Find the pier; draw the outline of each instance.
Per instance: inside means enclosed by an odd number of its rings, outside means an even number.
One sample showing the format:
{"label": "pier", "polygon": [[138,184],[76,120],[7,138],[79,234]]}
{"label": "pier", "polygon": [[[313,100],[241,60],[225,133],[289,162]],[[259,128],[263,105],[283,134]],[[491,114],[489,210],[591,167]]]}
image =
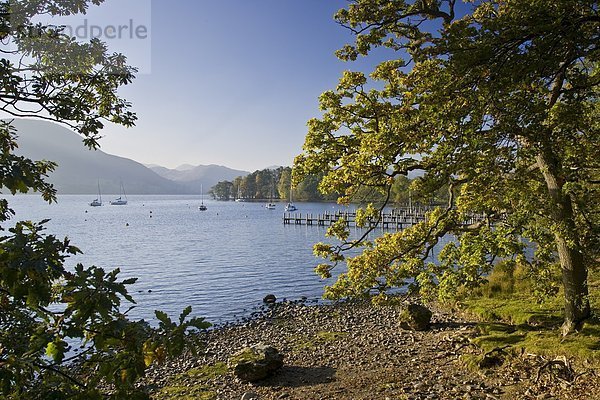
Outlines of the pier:
{"label": "pier", "polygon": [[[393,229],[400,230],[426,220],[426,212],[433,209],[428,207],[414,207],[410,208],[406,207],[380,213],[379,223],[377,220],[370,220],[367,228],[377,225],[383,229]],[[284,225],[328,226],[332,225],[338,221],[343,219],[349,227],[356,226],[356,211],[336,211],[334,212],[326,212],[321,214],[303,213],[284,213],[283,218]]]}
{"label": "pier", "polygon": [[[422,206],[420,207],[408,207],[398,208],[388,211],[381,212],[379,216],[379,221],[376,219],[370,220],[365,228],[371,228],[376,226],[385,230],[401,230],[421,222],[426,221],[426,213],[434,209],[432,207]],[[343,219],[348,227],[356,227],[356,211],[336,211],[318,214],[306,213],[284,213],[283,218],[284,225],[322,226],[327,227],[332,225],[341,219]],[[469,225],[479,222],[484,219],[484,215],[472,215],[462,224]]]}

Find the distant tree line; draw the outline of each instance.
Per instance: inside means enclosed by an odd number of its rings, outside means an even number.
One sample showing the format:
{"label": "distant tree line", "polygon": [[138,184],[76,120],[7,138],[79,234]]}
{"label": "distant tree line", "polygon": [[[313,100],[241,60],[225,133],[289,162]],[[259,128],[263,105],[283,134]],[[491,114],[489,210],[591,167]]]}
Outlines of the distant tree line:
{"label": "distant tree line", "polygon": [[[328,195],[324,195],[318,190],[324,174],[308,175],[295,187],[291,189],[292,168],[288,167],[280,167],[276,169],[269,169],[257,170],[246,176],[240,176],[231,181],[224,180],[219,182],[210,189],[209,193],[215,200],[226,201],[240,198],[247,201],[271,199],[289,201],[291,193],[293,201],[313,201],[317,202],[324,201],[336,201],[339,196],[335,193]],[[441,189],[432,197],[422,197],[418,185],[420,178],[410,179],[404,176],[397,176],[394,181],[389,194],[389,202],[396,205],[413,203],[414,204],[426,204],[442,202],[447,200],[447,190]],[[371,188],[363,185],[353,196],[353,203],[383,203],[388,195],[375,188]]]}
{"label": "distant tree line", "polygon": [[[284,200],[289,200],[291,191],[291,177],[292,169],[289,167],[280,167],[276,169],[265,169],[255,171],[245,176],[240,176],[231,181],[224,180],[219,182],[210,189],[209,193],[214,199],[226,201],[240,198],[244,200],[263,200],[267,199]],[[323,196],[317,188],[323,176],[309,176],[293,189],[292,197],[294,201],[333,201],[337,199],[337,196]]]}

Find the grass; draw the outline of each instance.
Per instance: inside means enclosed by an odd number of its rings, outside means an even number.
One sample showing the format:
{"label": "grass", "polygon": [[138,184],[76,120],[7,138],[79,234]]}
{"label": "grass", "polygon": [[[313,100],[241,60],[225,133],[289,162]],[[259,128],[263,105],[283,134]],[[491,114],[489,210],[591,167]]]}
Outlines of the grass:
{"label": "grass", "polygon": [[348,333],[344,332],[319,331],[315,335],[310,337],[304,336],[296,336],[293,341],[294,341],[294,349],[299,351],[302,350],[314,350],[317,346],[337,341],[342,339],[348,336]]}
{"label": "grass", "polygon": [[261,356],[250,349],[249,348],[242,351],[242,352],[231,357],[230,360],[231,364],[250,363],[255,362],[261,359]]}
{"label": "grass", "polygon": [[217,394],[211,390],[208,383],[210,380],[226,374],[228,370],[226,363],[216,363],[218,364],[204,366],[201,368],[192,369],[186,372],[173,377],[168,384],[152,397],[156,399],[177,400],[213,400],[217,398]]}
{"label": "grass", "polygon": [[[481,321],[477,326],[478,336],[471,341],[481,348],[484,354],[501,349],[505,352],[518,354],[524,352],[555,358],[559,356],[565,356],[573,362],[593,368],[600,368],[600,319],[598,314],[587,320],[580,331],[566,337],[562,337],[559,330],[563,317],[562,292],[541,303],[537,302],[526,280],[521,279],[516,286],[513,277],[507,276],[507,270],[501,269],[495,276],[493,272],[488,283],[475,294],[462,302],[462,308],[468,313],[475,316]],[[600,309],[600,272],[590,271],[589,281],[590,301],[593,313]],[[483,367],[485,363],[482,356],[470,356],[463,359],[467,364]]]}
{"label": "grass", "polygon": [[200,385],[182,386],[173,385],[175,386],[169,386],[164,388],[159,392],[157,396],[152,396],[158,399],[167,399],[190,400],[214,400],[217,398],[217,394],[204,387],[200,387]]}
{"label": "grass", "polygon": [[349,334],[345,332],[335,332],[321,331],[317,333],[316,337],[317,341],[318,341],[322,343],[327,342],[331,342],[339,340],[345,338]]}
{"label": "grass", "polygon": [[468,312],[476,315],[481,319],[485,321],[501,321],[516,325],[527,324],[551,327],[559,326],[562,322],[562,307],[558,298],[553,298],[541,304],[536,304],[535,299],[530,296],[522,294],[514,294],[512,298],[507,299],[499,298],[476,297],[465,300],[463,304]]}

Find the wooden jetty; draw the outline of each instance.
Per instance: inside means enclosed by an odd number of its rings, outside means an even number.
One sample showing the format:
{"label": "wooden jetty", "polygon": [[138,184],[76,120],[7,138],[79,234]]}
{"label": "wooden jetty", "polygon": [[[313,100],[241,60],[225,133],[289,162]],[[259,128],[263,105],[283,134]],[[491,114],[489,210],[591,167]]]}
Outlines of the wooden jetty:
{"label": "wooden jetty", "polygon": [[[426,213],[432,209],[428,207],[417,207],[407,208],[400,208],[380,213],[379,223],[377,225],[377,220],[371,220],[368,227],[372,227],[376,225],[383,229],[393,229],[400,230],[426,220]],[[283,218],[284,225],[328,226],[330,226],[342,219],[346,222],[347,226],[356,226],[356,211],[337,211],[333,212],[327,212],[320,214],[304,213],[284,213]]]}
{"label": "wooden jetty", "polygon": [[[370,221],[366,228],[370,228],[376,226],[381,229],[388,230],[392,229],[401,230],[426,220],[426,213],[434,209],[432,207],[421,206],[417,207],[406,207],[398,208],[380,213],[378,222],[376,219]],[[356,227],[356,211],[336,211],[334,212],[327,212],[320,214],[304,213],[284,213],[283,218],[284,225],[326,226],[331,226],[342,218],[348,227]],[[485,219],[483,215],[472,214],[463,224],[470,225]]]}

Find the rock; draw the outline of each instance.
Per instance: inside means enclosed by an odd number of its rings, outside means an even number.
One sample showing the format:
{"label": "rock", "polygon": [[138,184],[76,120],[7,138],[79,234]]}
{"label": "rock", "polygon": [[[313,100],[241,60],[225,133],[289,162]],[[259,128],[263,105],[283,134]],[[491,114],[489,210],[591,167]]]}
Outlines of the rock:
{"label": "rock", "polygon": [[259,397],[256,393],[252,392],[247,392],[242,395],[241,400],[258,400],[259,398]]}
{"label": "rock", "polygon": [[416,304],[409,304],[402,312],[400,316],[401,322],[409,328],[418,331],[423,331],[428,330],[431,322],[432,312],[426,307],[422,305]]}
{"label": "rock", "polygon": [[267,378],[283,366],[283,356],[273,347],[263,344],[247,347],[232,356],[229,360],[229,366],[233,371],[234,375],[241,380],[247,382],[255,382]]}
{"label": "rock", "polygon": [[276,296],[272,294],[269,294],[263,298],[263,302],[267,304],[274,304],[276,301]]}

